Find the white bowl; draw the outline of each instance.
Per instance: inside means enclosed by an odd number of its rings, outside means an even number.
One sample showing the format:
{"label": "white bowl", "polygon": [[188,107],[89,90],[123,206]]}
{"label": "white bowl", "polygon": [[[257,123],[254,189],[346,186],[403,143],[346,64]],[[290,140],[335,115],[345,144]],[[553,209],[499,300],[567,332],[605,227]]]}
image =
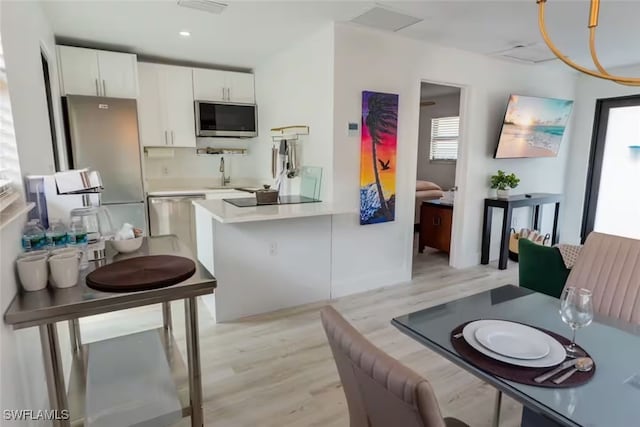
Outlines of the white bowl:
{"label": "white bowl", "polygon": [[137,238],[122,240],[111,240],[109,241],[113,248],[117,251],[121,253],[130,253],[135,251],[139,249],[143,242],[143,236]]}

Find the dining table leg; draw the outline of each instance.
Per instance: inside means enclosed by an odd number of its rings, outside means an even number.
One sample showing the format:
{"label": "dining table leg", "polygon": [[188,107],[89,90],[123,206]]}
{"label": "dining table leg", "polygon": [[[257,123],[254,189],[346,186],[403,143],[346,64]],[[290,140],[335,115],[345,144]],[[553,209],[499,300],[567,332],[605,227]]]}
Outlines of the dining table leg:
{"label": "dining table leg", "polygon": [[492,427],[499,427],[500,423],[500,418],[502,399],[502,392],[499,390],[497,390],[494,406],[494,411],[492,423]]}
{"label": "dining table leg", "polygon": [[192,297],[185,299],[185,321],[188,367],[189,390],[191,413],[191,427],[203,427],[203,412],[202,393],[201,370],[199,343],[198,314],[196,297]]}
{"label": "dining table leg", "polygon": [[44,369],[46,380],[50,407],[55,413],[55,420],[53,420],[53,427],[70,427],[70,419],[69,408],[62,366],[61,355],[56,324],[54,323],[39,325],[39,330],[43,355]]}

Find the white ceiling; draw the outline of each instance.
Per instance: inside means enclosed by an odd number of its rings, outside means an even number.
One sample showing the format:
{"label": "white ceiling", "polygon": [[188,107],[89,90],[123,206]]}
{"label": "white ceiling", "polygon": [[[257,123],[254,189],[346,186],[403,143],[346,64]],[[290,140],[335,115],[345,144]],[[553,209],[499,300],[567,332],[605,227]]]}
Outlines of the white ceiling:
{"label": "white ceiling", "polygon": [[[45,0],[43,6],[57,36],[64,41],[98,47],[115,48],[149,56],[199,63],[252,69],[268,56],[292,44],[331,21],[348,21],[371,9],[377,3],[366,1],[230,1],[227,9],[220,15],[178,7],[176,0],[114,1],[69,1]],[[424,1],[377,2],[393,10],[420,18],[421,22],[399,31],[400,35],[488,55],[508,49],[518,44],[527,45],[542,42],[537,27],[537,7],[535,0],[471,1]],[[607,66],[615,66],[640,63],[640,24],[640,1],[624,1],[602,0],[598,44],[602,62]],[[571,58],[590,66],[587,45],[588,2],[584,0],[548,0],[547,5],[549,31],[553,40]],[[192,35],[189,39],[178,36],[179,30],[189,30]]]}

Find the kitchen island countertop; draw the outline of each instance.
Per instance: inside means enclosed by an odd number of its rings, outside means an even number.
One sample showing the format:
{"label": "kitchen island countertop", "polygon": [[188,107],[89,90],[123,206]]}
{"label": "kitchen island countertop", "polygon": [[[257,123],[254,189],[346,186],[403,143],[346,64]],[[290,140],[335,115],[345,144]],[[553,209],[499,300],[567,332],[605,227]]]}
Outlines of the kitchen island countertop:
{"label": "kitchen island countertop", "polygon": [[221,223],[242,223],[297,218],[332,215],[338,214],[349,213],[345,210],[338,210],[332,204],[323,202],[293,204],[273,205],[266,205],[251,207],[237,207],[222,200],[196,200],[192,202],[196,207],[203,210],[217,221]]}

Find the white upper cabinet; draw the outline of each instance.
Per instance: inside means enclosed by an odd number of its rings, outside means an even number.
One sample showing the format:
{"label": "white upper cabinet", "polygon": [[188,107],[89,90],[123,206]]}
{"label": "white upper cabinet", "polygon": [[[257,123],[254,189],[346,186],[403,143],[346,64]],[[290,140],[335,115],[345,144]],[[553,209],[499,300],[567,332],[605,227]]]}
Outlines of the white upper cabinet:
{"label": "white upper cabinet", "polygon": [[217,101],[226,102],[226,72],[217,70],[201,69],[193,69],[193,91],[195,100],[202,101]]}
{"label": "white upper cabinet", "polygon": [[101,84],[98,66],[98,58],[95,50],[65,46],[58,46],[58,51],[62,84],[61,90],[63,95],[77,95],[100,96],[100,89]]}
{"label": "white upper cabinet", "polygon": [[98,51],[98,65],[102,87],[102,96],[121,98],[136,98],[138,94],[137,67],[137,59],[136,55],[131,54],[103,51]]}
{"label": "white upper cabinet", "polygon": [[254,78],[253,74],[236,72],[227,72],[227,98],[229,102],[246,103],[255,104],[255,99]]}
{"label": "white upper cabinet", "polygon": [[160,102],[167,108],[167,128],[169,133],[168,137],[170,145],[184,147],[196,147],[195,126],[194,110],[193,83],[191,69],[183,67],[173,66],[162,66],[160,73],[161,94],[163,92],[163,98]]}
{"label": "white upper cabinet", "polygon": [[251,104],[255,103],[254,82],[254,74],[246,73],[194,68],[193,71],[193,87],[194,99],[202,101],[231,102],[238,103],[247,103]]}
{"label": "white upper cabinet", "polygon": [[137,68],[136,55],[131,54],[65,46],[58,46],[58,52],[62,85],[62,95],[73,95],[104,96],[120,98],[136,98],[138,93]]}
{"label": "white upper cabinet", "polygon": [[138,107],[140,139],[143,146],[196,147],[193,88],[192,72],[191,68],[140,62],[138,65],[140,92],[138,100]]}
{"label": "white upper cabinet", "polygon": [[169,145],[166,126],[166,109],[162,107],[161,103],[163,98],[160,93],[160,75],[159,70],[156,64],[140,62],[138,65],[139,82],[138,115],[140,143],[144,146],[162,146]]}

